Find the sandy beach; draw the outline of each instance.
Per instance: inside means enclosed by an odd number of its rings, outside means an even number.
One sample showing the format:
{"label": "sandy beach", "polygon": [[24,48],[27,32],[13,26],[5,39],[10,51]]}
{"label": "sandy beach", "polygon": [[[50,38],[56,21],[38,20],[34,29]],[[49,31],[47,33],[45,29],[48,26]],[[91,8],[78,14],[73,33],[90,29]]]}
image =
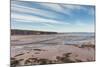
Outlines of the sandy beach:
{"label": "sandy beach", "polygon": [[95,48],[94,35],[88,35],[88,37],[85,33],[85,35],[81,34],[82,35],[76,34],[53,34],[55,35],[51,34],[53,35],[15,35],[11,36],[11,62],[12,66],[15,65],[15,66],[26,65],[35,65],[48,64],[65,63],[69,63],[82,62],[86,62],[95,61]]}

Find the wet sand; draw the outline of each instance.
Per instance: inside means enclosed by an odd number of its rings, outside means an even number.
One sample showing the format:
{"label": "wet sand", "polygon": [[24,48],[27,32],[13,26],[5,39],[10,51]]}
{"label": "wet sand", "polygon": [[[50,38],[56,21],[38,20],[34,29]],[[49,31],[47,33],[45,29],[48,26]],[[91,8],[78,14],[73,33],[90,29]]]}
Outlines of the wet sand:
{"label": "wet sand", "polygon": [[61,35],[57,34],[53,34],[55,35],[17,35],[11,36],[11,61],[12,65],[33,65],[48,64],[65,63],[83,62],[88,62],[96,60],[95,59],[95,50],[94,37],[93,35],[89,36],[73,34],[74,35],[63,34],[65,35],[59,34]]}

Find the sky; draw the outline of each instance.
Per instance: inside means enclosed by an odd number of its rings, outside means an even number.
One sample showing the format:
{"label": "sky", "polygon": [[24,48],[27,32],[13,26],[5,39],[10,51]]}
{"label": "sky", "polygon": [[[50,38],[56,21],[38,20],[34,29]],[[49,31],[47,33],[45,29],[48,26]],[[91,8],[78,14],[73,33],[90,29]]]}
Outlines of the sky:
{"label": "sky", "polygon": [[43,3],[28,1],[11,1],[11,29],[16,29],[31,30],[44,31],[61,32],[94,32],[95,20],[95,6],[91,5],[92,6],[88,5],[81,5],[67,4],[55,3],[57,4],[53,3]]}

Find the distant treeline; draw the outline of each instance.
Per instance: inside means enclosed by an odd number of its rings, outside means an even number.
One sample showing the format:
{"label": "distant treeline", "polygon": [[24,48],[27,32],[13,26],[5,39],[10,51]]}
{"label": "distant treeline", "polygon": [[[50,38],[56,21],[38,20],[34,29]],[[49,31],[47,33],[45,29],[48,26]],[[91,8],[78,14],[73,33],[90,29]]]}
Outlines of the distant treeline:
{"label": "distant treeline", "polygon": [[11,29],[11,35],[29,35],[36,34],[34,35],[45,34],[57,34],[57,32],[52,32],[40,31],[28,30],[23,30],[15,29]]}

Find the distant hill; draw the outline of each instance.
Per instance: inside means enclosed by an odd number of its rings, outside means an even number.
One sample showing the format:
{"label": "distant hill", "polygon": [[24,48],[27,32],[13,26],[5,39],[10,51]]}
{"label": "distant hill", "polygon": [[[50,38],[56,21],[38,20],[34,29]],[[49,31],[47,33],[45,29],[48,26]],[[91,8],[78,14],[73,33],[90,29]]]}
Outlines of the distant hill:
{"label": "distant hill", "polygon": [[36,34],[34,35],[45,34],[57,34],[57,32],[53,32],[41,31],[29,30],[23,30],[15,29],[11,29],[11,35],[29,35]]}

